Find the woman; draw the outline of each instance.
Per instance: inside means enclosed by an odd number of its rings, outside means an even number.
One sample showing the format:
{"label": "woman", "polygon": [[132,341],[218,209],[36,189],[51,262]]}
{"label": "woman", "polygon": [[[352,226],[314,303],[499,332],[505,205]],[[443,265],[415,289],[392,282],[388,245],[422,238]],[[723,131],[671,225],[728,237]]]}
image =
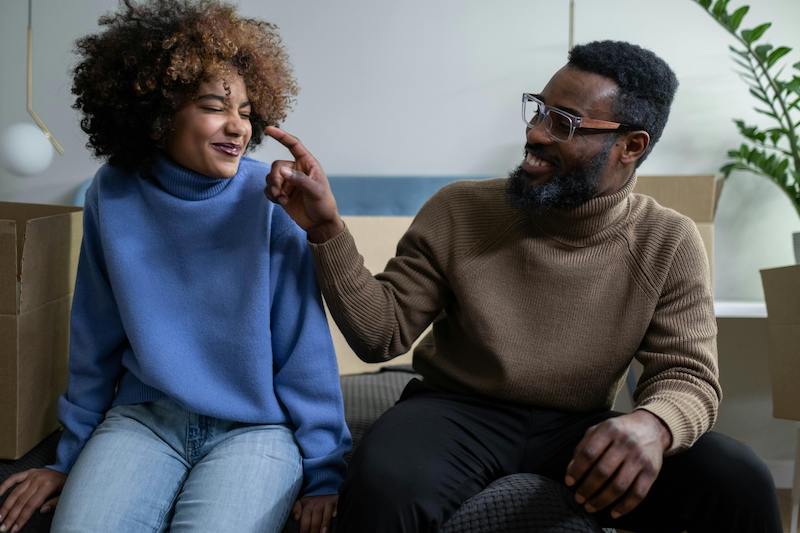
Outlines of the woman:
{"label": "woman", "polygon": [[16,532],[37,508],[46,511],[58,504],[52,531],[280,531],[293,506],[303,532],[328,530],[351,441],[344,419],[335,357],[304,233],[261,193],[268,166],[242,155],[262,140],[264,127],[283,121],[297,91],[283,46],[273,24],[239,17],[232,7],[215,1],[151,0],[141,5],[125,0],[119,12],[100,18],[104,31],[77,41],[81,59],[74,72],[73,91],[93,153],[107,159],[86,195],[83,241],[72,310],[69,385],[58,406],[64,428],[54,465],[12,476],[0,489],[0,494],[15,486],[0,512],[3,528]]}

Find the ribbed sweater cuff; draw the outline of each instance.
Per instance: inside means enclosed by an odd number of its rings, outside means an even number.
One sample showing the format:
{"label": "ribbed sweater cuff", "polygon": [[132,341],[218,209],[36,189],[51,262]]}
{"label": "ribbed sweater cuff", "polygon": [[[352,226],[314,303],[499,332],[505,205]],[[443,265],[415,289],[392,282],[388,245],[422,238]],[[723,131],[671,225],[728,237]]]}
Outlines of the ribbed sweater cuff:
{"label": "ribbed sweater cuff", "polygon": [[641,409],[646,410],[656,416],[663,421],[671,433],[672,439],[671,445],[665,452],[665,456],[673,455],[690,447],[699,438],[700,434],[687,417],[684,411],[675,402],[662,398],[657,398],[636,406],[636,409]]}
{"label": "ribbed sweater cuff", "polygon": [[344,229],[339,235],[321,244],[308,243],[316,264],[319,283],[322,287],[340,285],[360,270],[363,265],[363,259],[358,251],[354,240],[346,225]]}
{"label": "ribbed sweater cuff", "polygon": [[342,482],[342,477],[334,471],[330,470],[310,471],[307,469],[304,474],[305,478],[305,485],[301,496],[319,496],[324,495],[337,494]]}

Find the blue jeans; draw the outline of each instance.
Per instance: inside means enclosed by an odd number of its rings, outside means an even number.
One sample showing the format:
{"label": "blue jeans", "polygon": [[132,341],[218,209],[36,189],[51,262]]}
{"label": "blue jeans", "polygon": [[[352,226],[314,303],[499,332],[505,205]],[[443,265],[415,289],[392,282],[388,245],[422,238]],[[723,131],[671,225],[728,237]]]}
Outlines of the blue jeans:
{"label": "blue jeans", "polygon": [[112,407],[87,443],[69,474],[57,507],[51,532],[96,532],[193,531],[280,532],[301,487],[303,477],[301,456],[291,430],[281,425],[251,425],[221,420],[192,413],[167,398],[144,404]]}

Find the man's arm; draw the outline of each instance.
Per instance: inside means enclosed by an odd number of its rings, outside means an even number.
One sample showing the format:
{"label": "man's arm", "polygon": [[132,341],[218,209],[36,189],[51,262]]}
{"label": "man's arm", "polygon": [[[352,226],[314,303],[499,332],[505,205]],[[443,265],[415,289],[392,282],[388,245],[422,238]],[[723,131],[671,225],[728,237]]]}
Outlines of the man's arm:
{"label": "man's arm", "polygon": [[364,266],[352,237],[340,217],[326,176],[320,164],[298,139],[278,128],[268,127],[266,132],[290,150],[295,161],[275,161],[267,178],[266,194],[269,199],[283,206],[295,222],[306,231],[312,248],[320,287],[334,319],[350,345],[358,356],[368,362],[384,361],[408,351],[416,339],[444,308],[449,289],[443,272],[445,268],[434,249],[442,249],[441,244],[449,241],[443,217],[447,216],[438,195],[424,206],[398,245],[396,257],[389,262],[384,272],[374,277]]}
{"label": "man's arm", "polygon": [[616,517],[630,512],[643,500],[659,473],[664,456],[689,447],[713,424],[721,397],[716,354],[716,328],[707,259],[698,233],[693,223],[687,220],[684,226],[684,235],[675,252],[650,324],[636,357],[645,367],[634,397],[635,410],[629,414],[610,419],[591,428],[576,448],[575,455],[567,470],[565,482],[576,489],[576,500],[591,512],[611,507],[611,516]]}
{"label": "man's arm", "polygon": [[722,395],[719,381],[716,341],[717,332],[708,263],[699,233],[693,223],[687,220],[684,237],[677,248],[649,326],[636,357],[644,367],[634,397],[635,408],[646,410],[658,417],[670,430],[673,439],[666,455],[686,449],[714,424]]}

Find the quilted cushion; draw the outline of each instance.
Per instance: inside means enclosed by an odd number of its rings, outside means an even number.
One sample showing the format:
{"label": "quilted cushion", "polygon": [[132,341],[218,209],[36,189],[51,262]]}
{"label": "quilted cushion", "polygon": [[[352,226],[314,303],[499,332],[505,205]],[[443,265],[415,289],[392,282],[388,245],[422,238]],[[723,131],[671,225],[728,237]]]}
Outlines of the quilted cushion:
{"label": "quilted cushion", "polygon": [[545,477],[532,474],[514,474],[496,480],[485,489],[465,502],[442,528],[441,533],[519,533],[530,532],[557,533],[602,532],[596,521],[576,503],[571,494],[564,486]]}

